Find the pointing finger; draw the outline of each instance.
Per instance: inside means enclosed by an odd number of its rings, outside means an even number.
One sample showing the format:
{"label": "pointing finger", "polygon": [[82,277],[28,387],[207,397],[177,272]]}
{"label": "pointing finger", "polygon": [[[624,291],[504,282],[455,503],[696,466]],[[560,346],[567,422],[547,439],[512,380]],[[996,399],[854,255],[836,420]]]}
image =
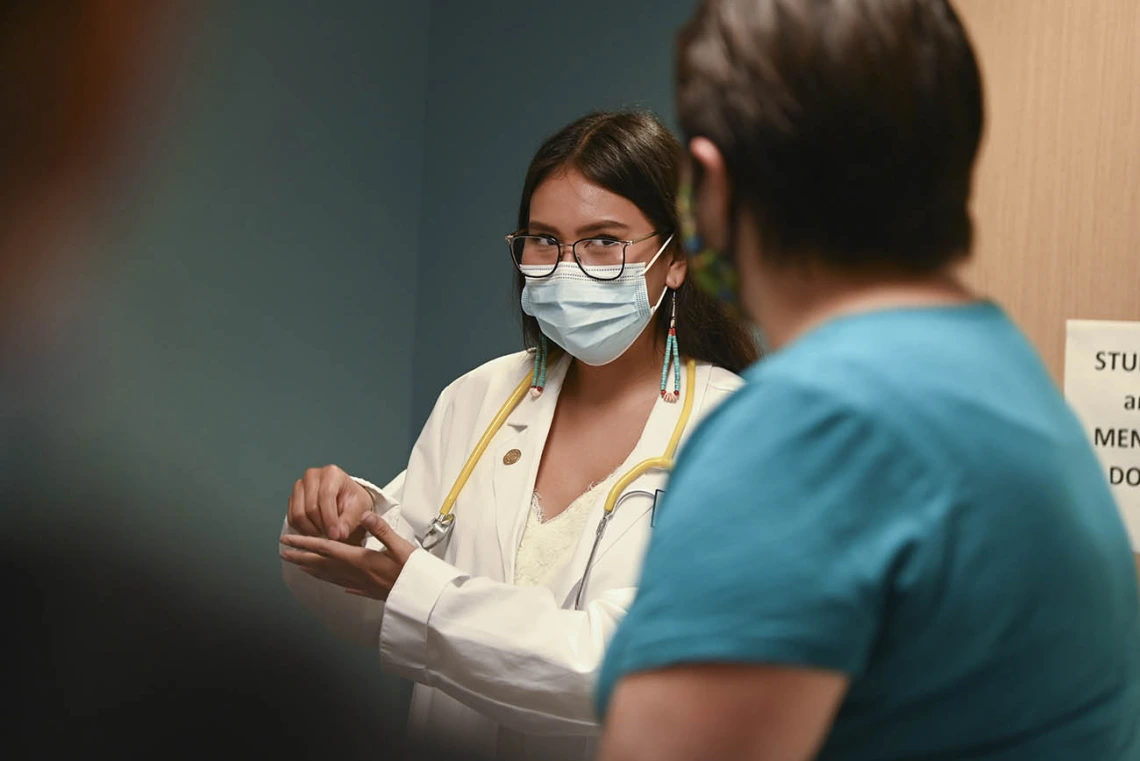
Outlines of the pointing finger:
{"label": "pointing finger", "polygon": [[369,533],[381,542],[389,551],[396,560],[403,564],[415,549],[414,545],[403,538],[394,530],[388,522],[371,512],[367,512],[362,516],[361,523]]}

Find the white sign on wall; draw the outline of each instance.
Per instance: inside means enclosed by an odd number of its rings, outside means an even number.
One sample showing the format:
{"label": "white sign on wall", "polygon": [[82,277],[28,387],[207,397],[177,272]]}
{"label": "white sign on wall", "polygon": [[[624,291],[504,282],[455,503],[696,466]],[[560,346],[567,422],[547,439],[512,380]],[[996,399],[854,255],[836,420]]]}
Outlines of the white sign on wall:
{"label": "white sign on wall", "polygon": [[1068,320],[1064,372],[1065,396],[1080,418],[1105,469],[1106,474],[1129,531],[1134,551],[1140,553],[1140,322]]}

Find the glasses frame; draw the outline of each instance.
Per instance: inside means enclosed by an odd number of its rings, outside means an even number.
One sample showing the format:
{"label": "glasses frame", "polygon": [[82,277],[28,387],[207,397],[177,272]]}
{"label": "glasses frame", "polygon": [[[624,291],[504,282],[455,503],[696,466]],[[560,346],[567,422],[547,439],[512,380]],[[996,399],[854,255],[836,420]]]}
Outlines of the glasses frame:
{"label": "glasses frame", "polygon": [[[656,230],[646,235],[632,240],[622,240],[604,236],[593,236],[581,239],[572,243],[564,243],[551,236],[526,233],[522,231],[517,231],[505,236],[511,260],[518,272],[528,279],[539,280],[551,277],[557,270],[558,265],[563,261],[563,249],[570,246],[572,257],[579,269],[589,278],[603,282],[617,280],[624,272],[627,260],[627,251],[630,246],[643,242],[651,238],[664,235],[664,231]],[[558,248],[558,255],[551,268],[550,272],[542,275],[534,275],[523,272],[521,263],[516,259],[512,243],[518,238],[549,238]],[[578,255],[577,246],[582,243],[596,240],[606,240],[613,243],[622,243],[621,264],[616,274],[611,277],[601,277],[588,271]]]}

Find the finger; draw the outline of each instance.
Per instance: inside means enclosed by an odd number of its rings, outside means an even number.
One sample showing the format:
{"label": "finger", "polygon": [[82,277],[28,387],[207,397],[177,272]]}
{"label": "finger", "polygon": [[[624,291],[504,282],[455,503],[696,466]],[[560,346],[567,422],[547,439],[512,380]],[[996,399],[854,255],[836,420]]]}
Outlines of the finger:
{"label": "finger", "polygon": [[336,482],[334,476],[330,473],[326,473],[318,490],[319,508],[326,534],[330,539],[337,540],[341,539],[340,524],[337,503],[338,494],[341,485]]}
{"label": "finger", "polygon": [[315,553],[294,549],[284,549],[279,552],[280,559],[286,562],[302,567],[310,567],[321,560],[321,556]]}
{"label": "finger", "polygon": [[308,535],[315,535],[321,533],[305,513],[305,495],[304,486],[302,480],[297,480],[294,484],[289,503],[287,517],[289,525],[295,530]]}
{"label": "finger", "polygon": [[310,469],[305,474],[303,479],[304,493],[304,512],[316,529],[315,534],[323,536],[327,531],[320,512],[318,494],[320,482],[320,470]]}
{"label": "finger", "polygon": [[343,538],[347,538],[360,524],[361,518],[365,512],[371,511],[373,502],[371,493],[357,482],[348,477],[345,481],[338,498],[340,526]]}
{"label": "finger", "polygon": [[368,531],[372,535],[384,545],[395,559],[402,565],[414,551],[415,547],[396,532],[389,523],[373,513],[369,512],[362,516],[361,523]]}
{"label": "finger", "polygon": [[302,550],[324,557],[335,557],[337,548],[344,546],[323,537],[296,535],[285,535],[280,538],[280,543],[290,548]]}

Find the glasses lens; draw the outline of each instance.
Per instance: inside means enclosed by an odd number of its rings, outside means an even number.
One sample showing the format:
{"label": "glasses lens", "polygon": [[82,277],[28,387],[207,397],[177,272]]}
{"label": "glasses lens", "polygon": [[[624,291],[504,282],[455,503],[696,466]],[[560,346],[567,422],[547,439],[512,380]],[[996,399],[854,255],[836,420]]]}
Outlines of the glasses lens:
{"label": "glasses lens", "polygon": [[559,247],[557,241],[551,238],[542,236],[515,236],[510,242],[512,257],[519,268],[525,275],[532,277],[540,277],[548,275],[553,272],[558,263],[559,255]]}
{"label": "glasses lens", "polygon": [[583,239],[576,244],[574,252],[579,263],[588,276],[603,280],[614,279],[620,276],[624,265],[626,243],[608,238]]}

